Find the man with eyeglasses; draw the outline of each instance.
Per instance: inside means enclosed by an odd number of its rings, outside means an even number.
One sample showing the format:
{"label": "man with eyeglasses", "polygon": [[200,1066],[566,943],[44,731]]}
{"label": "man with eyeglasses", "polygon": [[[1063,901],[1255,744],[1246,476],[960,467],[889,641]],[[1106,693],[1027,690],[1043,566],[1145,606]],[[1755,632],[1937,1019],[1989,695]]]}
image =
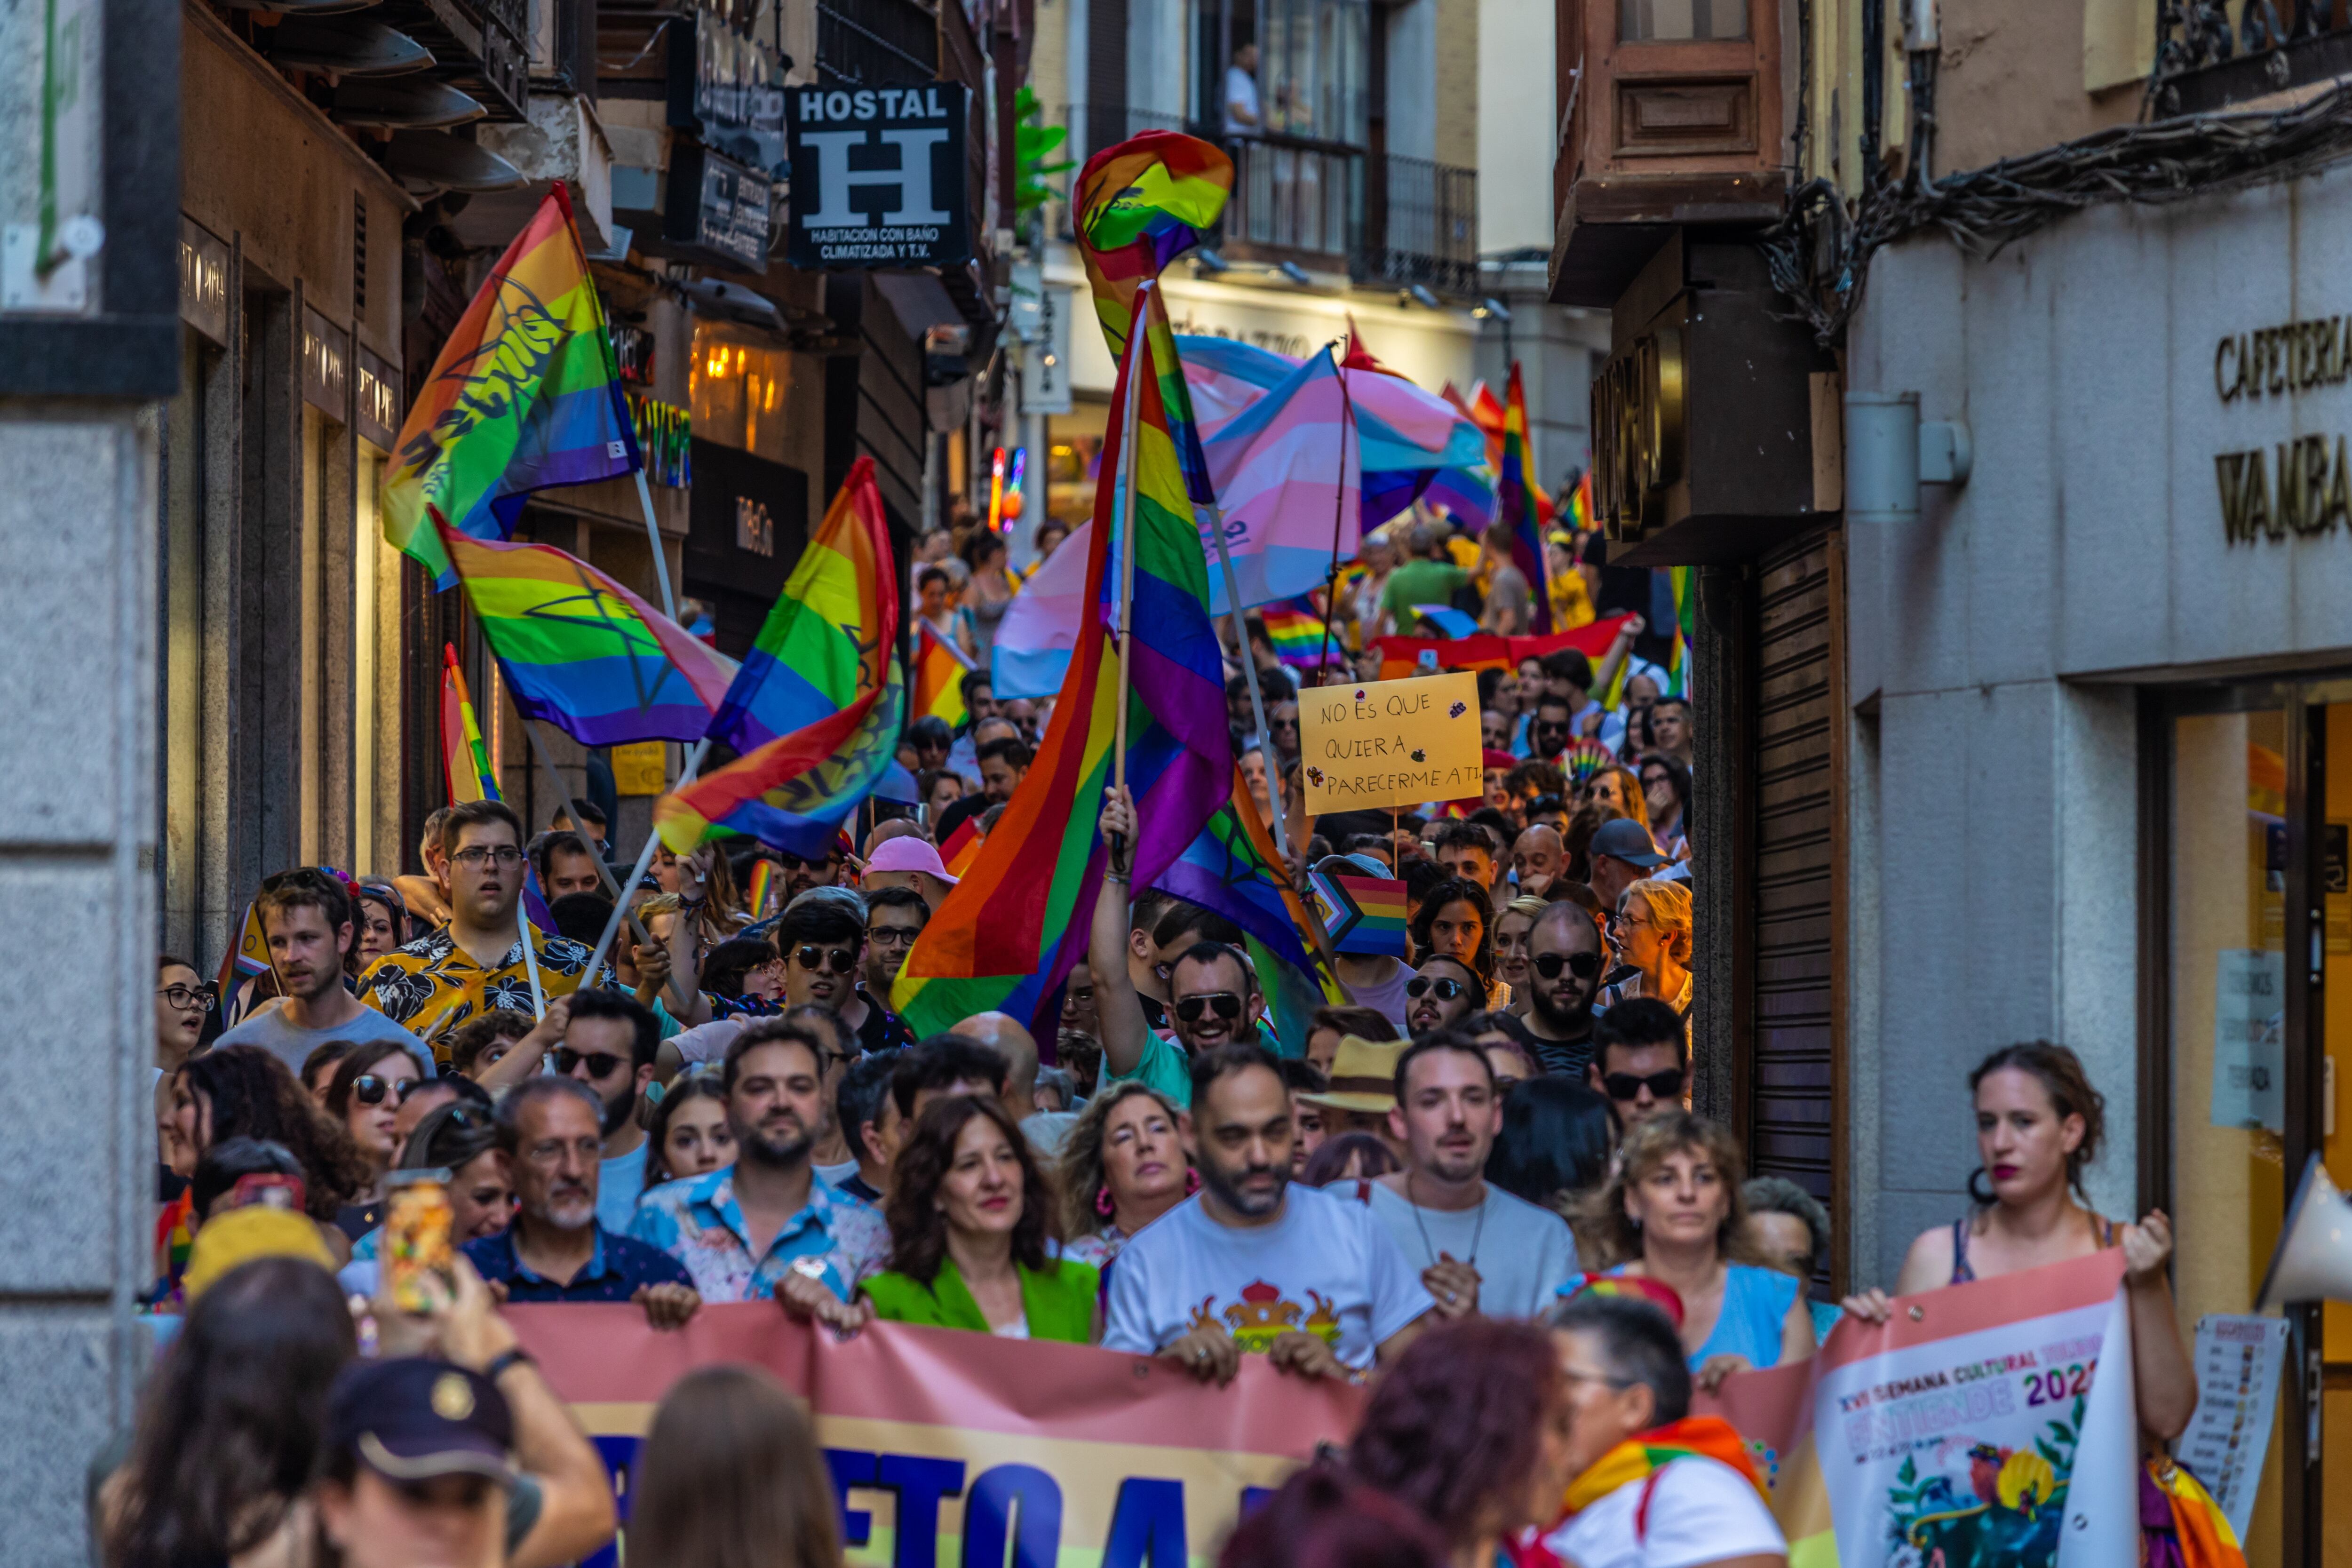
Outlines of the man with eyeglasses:
{"label": "man with eyeglasses", "polygon": [[568,1018],[560,1043],[552,1054],[556,1072],[586,1085],[600,1100],[603,1144],[597,1220],[608,1231],[626,1233],[644,1187],[646,1139],[635,1114],[640,1099],[654,1078],[660,1027],[652,1011],[618,992],[592,989],[574,994],[568,1001]]}
{"label": "man with eyeglasses", "polygon": [[858,975],[865,965],[869,937],[864,900],[851,889],[826,889],[793,900],[778,919],[773,937],[784,964],[785,996],[790,1006],[814,1005],[831,1009],[855,1033],[861,1050],[895,1049],[914,1043],[911,1029],[880,1000],[887,992],[869,993],[857,987]]}
{"label": "man with eyeglasses", "polygon": [[1286,770],[1299,761],[1301,752],[1299,705],[1294,699],[1270,704],[1267,713],[1268,731],[1280,768]]}
{"label": "man with eyeglasses", "polygon": [[524,864],[520,819],[501,801],[479,800],[451,806],[444,821],[442,840],[447,858],[451,915],[447,925],[379,959],[360,980],[361,998],[394,1022],[414,1026],[445,1060],[452,1033],[467,1020],[495,1007],[536,1014],[522,942],[530,941],[541,996],[551,999],[588,987],[613,988],[616,984],[609,964],[587,973],[593,949],[578,941],[543,935],[519,916]]}
{"label": "man with eyeglasses", "polygon": [[1596,1020],[1596,1053],[1590,1070],[1591,1085],[1608,1098],[1621,1131],[1630,1130],[1635,1123],[1684,1109],[1690,1092],[1689,1064],[1684,1020],[1673,1006],[1656,998],[1633,998],[1609,1009]]}
{"label": "man with eyeglasses", "polygon": [[678,1327],[693,1316],[701,1300],[683,1266],[664,1252],[601,1224],[598,1177],[600,1162],[599,1100],[595,1091],[574,1078],[541,1076],[514,1088],[499,1105],[493,1117],[497,1148],[518,1205],[506,1231],[464,1243],[463,1251],[503,1300],[514,1302],[636,1302],[656,1328]]}
{"label": "man with eyeglasses", "polygon": [[871,997],[887,999],[911,947],[928,923],[931,907],[919,891],[908,887],[868,888],[866,893],[867,913],[865,976],[866,991]]}
{"label": "man with eyeglasses", "polygon": [[255,905],[284,999],[283,1005],[252,1016],[217,1038],[215,1046],[253,1045],[268,1049],[299,1075],[310,1052],[331,1040],[368,1044],[382,1040],[404,1046],[424,1058],[424,1041],[383,1013],[366,1005],[346,987],[344,963],[355,938],[355,911],[346,888],[328,872],[313,868],[300,868],[266,879]]}
{"label": "man with eyeglasses", "polygon": [[1604,964],[1599,933],[1591,915],[1576,902],[1559,900],[1546,907],[1528,934],[1530,1008],[1521,1022],[1527,1037],[1545,1071],[1582,1078],[1592,1059],[1594,1027],[1592,1005],[1600,987]]}

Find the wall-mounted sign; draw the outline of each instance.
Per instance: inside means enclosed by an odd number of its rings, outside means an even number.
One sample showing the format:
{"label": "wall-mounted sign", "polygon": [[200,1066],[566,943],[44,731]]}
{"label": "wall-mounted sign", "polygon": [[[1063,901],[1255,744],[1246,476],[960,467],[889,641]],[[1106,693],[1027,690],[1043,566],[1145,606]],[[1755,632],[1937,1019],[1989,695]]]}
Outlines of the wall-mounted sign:
{"label": "wall-mounted sign", "polygon": [[900,89],[795,88],[786,92],[793,186],[787,255],[795,268],[844,269],[960,265],[971,255],[965,169],[969,89],[961,83],[937,81]]}
{"label": "wall-mounted sign", "polygon": [[[715,601],[722,650],[740,628],[747,640],[783,586],[786,576],[805,545],[809,519],[809,480],[803,470],[697,436],[690,440],[693,482],[688,494],[688,532],[685,553],[686,592]],[[751,607],[748,628],[740,627],[736,615]]]}
{"label": "wall-mounted sign", "polygon": [[228,301],[230,251],[227,244],[184,216],[180,224],[179,263],[179,309],[181,320],[216,345],[226,347],[228,340]]}
{"label": "wall-mounted sign", "polygon": [[729,157],[779,179],[788,169],[784,113],[784,68],[774,49],[709,10],[698,10],[671,24],[667,115],[671,127],[688,131]]}
{"label": "wall-mounted sign", "polygon": [[302,313],[300,355],[303,398],[339,423],[348,423],[351,345],[349,332],[336,326],[313,309],[306,306]]}
{"label": "wall-mounted sign", "polygon": [[398,372],[362,346],[356,350],[353,380],[353,426],[360,437],[388,455],[396,438],[403,408]]}
{"label": "wall-mounted sign", "polygon": [[1037,340],[1025,345],[1022,360],[1021,407],[1024,414],[1068,415],[1073,409],[1070,375],[1072,318],[1072,291],[1066,287],[1046,284],[1039,291]]}
{"label": "wall-mounted sign", "polygon": [[1664,521],[1658,493],[1681,476],[1684,443],[1685,382],[1682,331],[1675,327],[1661,327],[1640,337],[1606,364],[1591,385],[1591,430],[1594,508],[1612,540],[1639,541],[1645,528]]}
{"label": "wall-mounted sign", "polygon": [[[2327,533],[2341,524],[2352,528],[2352,479],[2344,435],[2296,434],[2272,445],[2215,454],[2221,517],[2228,544],[2272,542]],[[2217,342],[2214,358],[2215,392],[2222,405],[2294,397],[2343,384],[2352,374],[2352,318],[2339,315],[2223,335]]]}
{"label": "wall-mounted sign", "polygon": [[772,181],[766,174],[683,139],[675,143],[667,184],[665,238],[690,248],[697,258],[758,272],[766,270],[772,213]]}

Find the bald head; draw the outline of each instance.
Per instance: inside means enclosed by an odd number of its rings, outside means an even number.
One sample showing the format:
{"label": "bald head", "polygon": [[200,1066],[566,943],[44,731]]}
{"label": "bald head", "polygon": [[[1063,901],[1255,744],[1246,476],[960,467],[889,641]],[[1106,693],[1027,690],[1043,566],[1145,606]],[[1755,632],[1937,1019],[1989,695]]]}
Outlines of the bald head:
{"label": "bald head", "polygon": [[1541,896],[1559,873],[1564,862],[1564,847],[1559,834],[1550,826],[1538,824],[1522,830],[1511,850],[1511,864],[1522,892]]}
{"label": "bald head", "polygon": [[1003,1101],[1017,1121],[1035,1112],[1034,1092],[1040,1062],[1039,1048],[1034,1037],[1021,1022],[1003,1012],[991,1011],[969,1016],[955,1025],[953,1032],[982,1041],[996,1049],[1005,1059],[1007,1067]]}
{"label": "bald head", "polygon": [[920,837],[921,828],[908,818],[893,818],[877,825],[866,839],[865,849],[866,856],[870,858],[880,845],[893,838],[911,835]]}

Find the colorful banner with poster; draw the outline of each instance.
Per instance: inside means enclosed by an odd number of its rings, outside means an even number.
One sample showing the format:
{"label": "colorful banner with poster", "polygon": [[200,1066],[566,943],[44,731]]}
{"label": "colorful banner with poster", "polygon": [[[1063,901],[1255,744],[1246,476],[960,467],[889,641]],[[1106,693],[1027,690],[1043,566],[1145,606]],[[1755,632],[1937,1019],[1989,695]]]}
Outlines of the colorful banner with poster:
{"label": "colorful banner with poster", "polygon": [[1842,1321],[1812,1362],[1730,1377],[1696,1410],[1726,1417],[1741,1432],[1772,1486],[1774,1511],[1790,1545],[1790,1568],[2130,1568],[2138,1562],[2137,1427],[2121,1251],[2113,1249],[2018,1276],[1898,1298],[1893,1321],[1880,1328]]}
{"label": "colorful banner with poster", "polygon": [[[793,1321],[771,1302],[706,1306],[682,1331],[653,1331],[634,1305],[514,1306],[506,1313],[557,1392],[571,1404],[613,1468],[626,1513],[625,1472],[666,1390],[688,1370],[722,1362],[761,1365],[809,1400],[845,1517],[848,1564],[903,1568],[1013,1561],[1073,1568],[1162,1568],[1211,1563],[1252,1490],[1275,1488],[1323,1441],[1343,1441],[1354,1426],[1364,1391],[1279,1374],[1260,1358],[1246,1358],[1234,1384],[1216,1390],[1152,1360],[1075,1345],[1008,1341],[953,1331],[877,1323],[846,1342]],[[610,1548],[591,1564],[616,1562]]]}

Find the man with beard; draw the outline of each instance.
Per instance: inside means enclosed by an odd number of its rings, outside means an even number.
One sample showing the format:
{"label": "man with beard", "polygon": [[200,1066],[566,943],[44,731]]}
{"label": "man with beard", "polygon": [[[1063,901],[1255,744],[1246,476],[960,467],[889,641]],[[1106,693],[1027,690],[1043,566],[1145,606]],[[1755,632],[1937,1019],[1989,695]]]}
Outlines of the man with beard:
{"label": "man with beard", "polygon": [[1390,1112],[1391,1132],[1405,1152],[1404,1169],[1375,1179],[1369,1191],[1371,1209],[1412,1264],[1423,1265],[1420,1277],[1444,1319],[1458,1319],[1480,1312],[1495,1317],[1534,1318],[1551,1305],[1558,1290],[1579,1268],[1572,1235],[1561,1217],[1489,1185],[1482,1175],[1502,1120],[1502,1102],[1486,1054],[1466,1035],[1445,1032],[1424,1036],[1401,1053],[1395,1074],[1396,1108]]}
{"label": "man with beard", "polygon": [[1264,1352],[1277,1369],[1305,1376],[1339,1378],[1394,1362],[1433,1304],[1397,1246],[1367,1206],[1346,1196],[1291,1184],[1293,1126],[1288,1089],[1276,1058],[1257,1045],[1232,1043],[1206,1051],[1192,1062],[1192,1121],[1202,1189],[1129,1240],[1110,1277],[1103,1347],[1171,1361],[1203,1381],[1231,1382],[1244,1352]]}
{"label": "man with beard", "polygon": [[310,1052],[329,1041],[372,1042],[387,1039],[424,1055],[423,1041],[354,997],[344,985],[344,962],[356,931],[352,900],[341,883],[315,868],[299,868],[267,879],[255,903],[284,1000],[280,1006],[255,1015],[222,1035],[215,1046],[252,1045],[269,1050],[299,1075]]}
{"label": "man with beard", "polygon": [[640,1098],[655,1076],[660,1026],[651,1010],[616,991],[590,990],[575,994],[568,1002],[569,1016],[553,1057],[557,1072],[584,1084],[600,1100],[603,1144],[597,1220],[607,1230],[625,1235],[634,1219],[636,1203],[645,1186],[646,1135],[635,1113]]}
{"label": "man with beard", "polygon": [[785,1019],[763,1019],[744,1028],[727,1047],[721,1080],[737,1162],[695,1179],[667,1184],[645,1194],[631,1234],[683,1263],[704,1299],[724,1301],[766,1299],[796,1290],[813,1298],[800,1304],[831,1321],[862,1321],[847,1306],[859,1280],[882,1269],[890,1244],[887,1227],[877,1210],[817,1179],[810,1159],[817,1131],[825,1121],[822,1047]]}
{"label": "man with beard", "polygon": [[1599,936],[1590,914],[1577,903],[1564,900],[1551,903],[1538,919],[1528,936],[1530,1006],[1521,1025],[1545,1071],[1581,1079],[1593,1058],[1593,1005],[1604,967]]}
{"label": "man with beard", "polygon": [[541,1076],[517,1087],[502,1100],[494,1116],[496,1145],[519,1206],[507,1230],[466,1243],[463,1249],[480,1275],[509,1302],[636,1301],[656,1328],[676,1327],[689,1320],[701,1302],[684,1268],[661,1251],[604,1227],[597,1220],[601,1101],[589,1087],[570,1078]]}

